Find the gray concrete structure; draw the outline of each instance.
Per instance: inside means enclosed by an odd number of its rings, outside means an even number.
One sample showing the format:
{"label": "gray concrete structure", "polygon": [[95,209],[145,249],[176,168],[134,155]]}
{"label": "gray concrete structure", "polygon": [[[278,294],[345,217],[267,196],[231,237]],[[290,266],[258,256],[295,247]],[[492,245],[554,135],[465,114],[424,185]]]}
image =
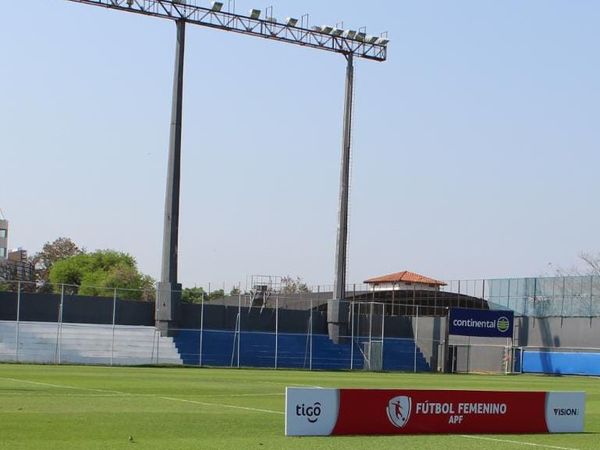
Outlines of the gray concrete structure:
{"label": "gray concrete structure", "polygon": [[178,282],[178,244],[181,162],[182,121],[183,111],[183,90],[185,43],[185,21],[181,20],[176,22],[177,33],[175,67],[174,72],[170,137],[169,146],[167,180],[165,200],[163,242],[161,279],[157,286],[156,325],[163,334],[168,334],[170,329],[177,327],[179,308],[182,286]]}
{"label": "gray concrete structure", "polygon": [[8,237],[9,225],[8,221],[4,219],[0,219],[0,260],[6,259],[8,255]]}
{"label": "gray concrete structure", "polygon": [[345,103],[344,112],[342,153],[340,173],[340,187],[336,249],[334,286],[333,299],[328,302],[327,310],[328,326],[328,333],[331,340],[336,343],[340,343],[340,336],[347,335],[347,306],[344,301],[346,300],[346,273],[348,230],[348,214],[350,174],[352,116],[354,77],[353,55],[350,53],[345,55],[347,62],[345,93]]}

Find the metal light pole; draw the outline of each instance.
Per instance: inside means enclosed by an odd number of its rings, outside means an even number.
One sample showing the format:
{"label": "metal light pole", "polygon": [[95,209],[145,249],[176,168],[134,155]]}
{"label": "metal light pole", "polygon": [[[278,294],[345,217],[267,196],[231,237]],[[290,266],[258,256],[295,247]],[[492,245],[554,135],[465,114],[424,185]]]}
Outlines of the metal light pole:
{"label": "metal light pole", "polygon": [[176,324],[181,294],[181,285],[177,281],[178,257],[178,242],[181,160],[183,93],[184,63],[185,49],[185,21],[179,19],[176,23],[177,36],[173,88],[171,123],[170,133],[164,219],[161,279],[157,286],[156,325],[164,335]]}
{"label": "metal light pole", "polygon": [[[156,324],[163,334],[176,326],[181,287],[177,280],[177,269],[181,142],[185,32],[186,23],[298,45],[308,48],[330,51],[344,55],[347,61],[345,106],[337,240],[334,297],[328,304],[328,318],[330,337],[337,342],[347,327],[347,320],[342,300],[345,300],[347,231],[353,80],[353,57],[382,62],[387,59],[388,36],[368,36],[365,31],[344,30],[331,26],[309,26],[307,21],[287,17],[281,24],[273,17],[260,18],[261,11],[254,9],[246,16],[223,10],[223,2],[213,1],[210,8],[198,6],[195,0],[67,0],[72,2],[96,6],[176,21],[177,27],[177,40],[174,81],[172,118],[169,151],[164,223],[161,278],[157,288]],[[267,17],[273,12],[269,7]]]}
{"label": "metal light pole", "polygon": [[335,272],[333,299],[328,302],[328,330],[330,338],[335,342],[339,342],[341,336],[347,336],[348,305],[346,301],[346,273],[348,230],[348,209],[349,197],[351,141],[353,97],[354,71],[353,55],[349,53],[346,57],[347,62],[345,92],[345,102],[343,124],[342,152],[341,159],[339,201],[337,235],[336,247]]}

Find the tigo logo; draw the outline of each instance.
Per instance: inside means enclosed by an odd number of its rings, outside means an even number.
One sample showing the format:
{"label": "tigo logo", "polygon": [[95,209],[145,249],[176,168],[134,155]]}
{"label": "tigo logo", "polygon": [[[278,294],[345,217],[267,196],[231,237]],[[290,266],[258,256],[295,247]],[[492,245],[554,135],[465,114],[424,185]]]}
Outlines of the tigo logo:
{"label": "tigo logo", "polygon": [[411,398],[406,396],[398,396],[393,398],[388,402],[387,411],[387,415],[391,423],[395,426],[399,428],[404,427],[408,421],[410,417],[411,412],[412,402]]}
{"label": "tigo logo", "polygon": [[498,318],[497,323],[497,330],[503,333],[507,331],[510,327],[510,322],[508,318],[504,316]]}
{"label": "tigo logo", "polygon": [[302,417],[306,417],[310,423],[316,423],[322,411],[320,402],[316,402],[311,406],[306,406],[304,403],[296,405],[296,415]]}

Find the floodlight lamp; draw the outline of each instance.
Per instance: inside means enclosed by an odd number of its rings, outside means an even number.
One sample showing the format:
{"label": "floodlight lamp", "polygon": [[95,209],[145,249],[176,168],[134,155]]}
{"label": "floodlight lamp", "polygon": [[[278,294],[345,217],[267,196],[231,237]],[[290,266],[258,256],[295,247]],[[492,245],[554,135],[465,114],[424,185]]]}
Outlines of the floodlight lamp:
{"label": "floodlight lamp", "polygon": [[333,29],[333,27],[326,25],[325,25],[320,28],[322,28],[321,31],[326,34],[330,34]]}
{"label": "floodlight lamp", "polygon": [[344,31],[338,28],[334,28],[331,32],[331,35],[335,36],[333,37],[338,37],[342,35],[343,32]]}
{"label": "floodlight lamp", "polygon": [[255,20],[259,18],[261,13],[261,10],[257,9],[251,9],[249,15],[251,19],[255,19]]}
{"label": "floodlight lamp", "polygon": [[344,37],[348,38],[349,39],[354,39],[356,35],[357,32],[353,30],[348,30],[344,32]]}
{"label": "floodlight lamp", "polygon": [[312,29],[313,31],[320,32],[322,31],[322,28],[319,26],[313,26]]}
{"label": "floodlight lamp", "polygon": [[220,12],[222,10],[223,4],[222,2],[214,1],[212,1],[212,10],[216,12]]}
{"label": "floodlight lamp", "polygon": [[380,45],[387,46],[388,42],[389,44],[389,39],[385,38],[379,38],[376,43]]}
{"label": "floodlight lamp", "polygon": [[365,37],[366,37],[366,33],[362,32],[358,32],[356,35],[355,39],[359,41],[364,41]]}
{"label": "floodlight lamp", "polygon": [[287,26],[294,27],[297,25],[298,21],[298,19],[289,17],[285,20]]}
{"label": "floodlight lamp", "polygon": [[366,41],[367,43],[371,44],[375,44],[378,39],[376,36],[367,36]]}

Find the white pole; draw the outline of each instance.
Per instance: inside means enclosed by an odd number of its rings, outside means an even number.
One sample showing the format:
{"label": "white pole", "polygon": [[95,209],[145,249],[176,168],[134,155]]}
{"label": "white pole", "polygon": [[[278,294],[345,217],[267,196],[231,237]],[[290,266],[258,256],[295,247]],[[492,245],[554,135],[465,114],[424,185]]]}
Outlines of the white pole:
{"label": "white pole", "polygon": [[278,331],[279,309],[279,295],[277,295],[276,298],[276,303],[275,307],[276,311],[275,320],[275,346],[274,365],[275,369],[279,368],[278,367]]}
{"label": "white pole", "polygon": [[416,306],[416,313],[415,328],[415,332],[414,353],[414,360],[413,365],[414,373],[418,372],[417,371],[417,350],[418,334],[419,314],[419,306]]}
{"label": "white pole", "polygon": [[350,370],[353,370],[354,349],[354,311],[355,303],[353,300],[351,303],[351,344],[350,359],[351,357],[350,364]]}
{"label": "white pole", "polygon": [[313,350],[313,300],[311,297],[310,302],[310,324],[309,345],[310,343],[309,350],[309,370],[312,370]]}
{"label": "white pole", "polygon": [[239,293],[238,296],[238,331],[237,352],[237,366],[239,369],[240,365],[240,351],[241,329],[241,293]]}
{"label": "white pole", "polygon": [[160,342],[160,338],[161,336],[159,331],[158,333],[156,329],[155,329],[156,339],[156,364],[159,364],[160,359],[159,358]]}
{"label": "white pole", "polygon": [[114,348],[115,334],[116,312],[117,291],[116,287],[114,290],[113,297],[113,304],[112,325],[112,330],[111,351],[110,363],[111,367],[113,365],[114,357]]}
{"label": "white pole", "polygon": [[508,374],[510,369],[510,363],[512,359],[512,355],[511,342],[511,338],[507,337],[506,340],[506,349],[505,374]]}
{"label": "white pole", "polygon": [[371,370],[372,364],[372,331],[373,309],[373,302],[370,303],[369,314],[370,319],[369,322],[369,349],[368,353],[369,357],[368,360],[369,370]]}
{"label": "white pole", "polygon": [[383,311],[382,318],[382,323],[381,344],[381,370],[383,370],[383,365],[384,363],[383,359],[384,355],[384,345],[385,333],[384,335],[385,327],[385,302],[382,306]]}
{"label": "white pole", "polygon": [[15,339],[16,339],[16,343],[15,354],[16,362],[19,362],[19,350],[20,328],[20,314],[21,292],[21,282],[19,281],[18,283],[17,302],[16,328]]}
{"label": "white pole", "polygon": [[61,298],[60,300],[59,311],[57,329],[57,363],[60,364],[61,362],[61,356],[62,324],[63,316],[64,294],[64,283],[61,286]]}
{"label": "white pole", "polygon": [[199,353],[199,366],[202,366],[203,346],[203,332],[204,310],[204,291],[201,295],[201,313],[200,332]]}

